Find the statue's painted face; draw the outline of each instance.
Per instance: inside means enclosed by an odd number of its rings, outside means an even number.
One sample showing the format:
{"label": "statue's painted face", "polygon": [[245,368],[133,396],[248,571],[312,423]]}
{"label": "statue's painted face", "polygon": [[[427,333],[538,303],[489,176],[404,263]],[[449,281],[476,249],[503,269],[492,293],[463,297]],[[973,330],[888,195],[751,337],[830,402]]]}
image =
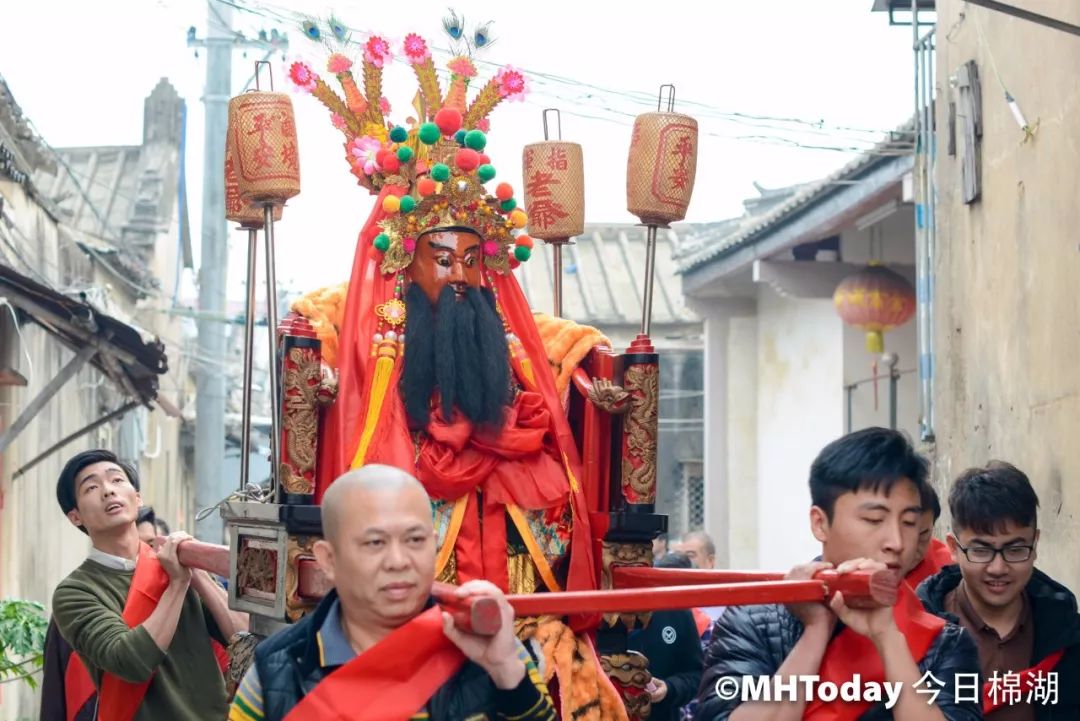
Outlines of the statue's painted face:
{"label": "statue's painted face", "polygon": [[437,303],[439,295],[446,285],[453,286],[459,300],[463,297],[467,288],[480,288],[482,275],[481,238],[471,231],[443,230],[425,234],[419,238],[412,262],[408,270],[409,279],[418,285],[433,305]]}

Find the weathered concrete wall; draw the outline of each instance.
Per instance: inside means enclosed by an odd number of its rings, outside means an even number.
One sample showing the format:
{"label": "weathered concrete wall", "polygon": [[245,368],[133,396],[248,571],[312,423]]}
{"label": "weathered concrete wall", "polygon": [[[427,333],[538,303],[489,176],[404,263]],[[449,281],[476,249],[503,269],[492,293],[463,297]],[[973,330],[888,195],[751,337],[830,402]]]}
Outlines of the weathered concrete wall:
{"label": "weathered concrete wall", "polygon": [[[1080,587],[1080,561],[1074,552],[1080,539],[1080,455],[1076,450],[1080,429],[1080,255],[1077,232],[1080,227],[1080,85],[1075,74],[1080,62],[1080,38],[954,0],[939,0],[937,143],[938,220],[935,264],[936,479],[943,487],[964,468],[995,458],[1009,460],[1028,472],[1040,496],[1042,535],[1038,566],[1075,589]],[[969,59],[978,62],[983,97],[982,198],[971,206],[963,204],[960,158],[947,155],[949,77]],[[1025,0],[1023,8],[1080,25],[1080,4],[1048,0]],[[1039,122],[1034,138],[1026,142],[1003,97],[1002,82],[1016,98],[1030,123]]]}

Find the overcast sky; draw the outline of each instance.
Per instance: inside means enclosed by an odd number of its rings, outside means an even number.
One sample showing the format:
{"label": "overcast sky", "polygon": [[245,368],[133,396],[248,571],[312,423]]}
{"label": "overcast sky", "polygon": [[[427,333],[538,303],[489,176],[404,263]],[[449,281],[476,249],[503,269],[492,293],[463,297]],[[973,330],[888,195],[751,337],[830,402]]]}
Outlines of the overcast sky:
{"label": "overcast sky", "polygon": [[[463,0],[454,4],[469,28],[490,19],[496,42],[479,59],[524,69],[532,90],[524,102],[501,105],[494,111],[488,151],[501,179],[520,187],[522,146],[543,139],[542,110],[553,106],[561,110],[563,139],[580,143],[585,150],[587,222],[637,222],[625,209],[626,154],[634,115],[655,109],[655,95],[663,83],[676,85],[676,110],[697,117],[700,129],[697,181],[687,221],[713,221],[740,214],[742,199],[755,195],[754,180],[769,188],[813,180],[845,164],[854,154],[792,146],[792,142],[841,148],[867,147],[912,115],[911,27],[889,27],[887,15],[870,12],[871,0],[731,0],[654,2],[557,0],[536,3]],[[0,71],[23,110],[51,146],[132,145],[141,142],[143,99],[164,76],[187,101],[187,173],[195,254],[199,255],[206,55],[186,46],[189,25],[205,38],[208,12],[205,0],[51,0],[7,3],[0,32]],[[290,203],[278,228],[278,280],[298,290],[346,280],[359,230],[371,207],[371,198],[348,172],[341,133],[330,125],[328,111],[310,96],[293,94],[301,153],[302,193]],[[441,23],[446,2],[318,2],[235,0],[232,27],[254,38],[260,28],[289,32],[288,58],[305,57],[321,70],[324,54],[301,35],[299,13],[334,13],[358,31],[385,34],[398,52],[405,33],[418,32],[439,48],[449,47]],[[384,92],[393,106],[391,120],[403,122],[417,86],[410,67],[398,59],[384,71]],[[243,298],[244,237],[230,230],[232,297]],[[233,56],[234,94],[243,90],[261,50]],[[273,57],[275,89],[291,92],[279,54]],[[822,129],[790,121],[754,119],[750,116],[823,122]],[[494,73],[483,64],[473,92]],[[441,70],[449,55],[436,52],[435,63]]]}

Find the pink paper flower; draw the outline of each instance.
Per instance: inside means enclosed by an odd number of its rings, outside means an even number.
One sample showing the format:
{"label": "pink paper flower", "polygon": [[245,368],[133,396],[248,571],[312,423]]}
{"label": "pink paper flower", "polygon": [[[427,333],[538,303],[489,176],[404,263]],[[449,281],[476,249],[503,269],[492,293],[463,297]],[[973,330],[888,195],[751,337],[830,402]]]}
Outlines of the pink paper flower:
{"label": "pink paper flower", "polygon": [[328,60],[328,69],[330,73],[338,74],[346,72],[350,70],[354,62],[347,57],[339,53],[333,53]]}
{"label": "pink paper flower", "polygon": [[297,87],[310,93],[315,90],[318,77],[306,63],[298,61],[292,64],[289,71],[289,76],[292,81]]}
{"label": "pink paper flower", "polygon": [[380,98],[380,109],[383,115],[389,115],[391,112],[391,106],[387,98],[385,96]]}
{"label": "pink paper flower", "polygon": [[515,99],[522,100],[526,91],[526,83],[524,74],[510,66],[506,66],[497,73],[496,78],[498,85],[498,90],[501,97],[505,99]]}
{"label": "pink paper flower", "polygon": [[458,57],[453,59],[448,63],[447,68],[455,75],[467,78],[475,77],[477,73],[476,69],[472,62],[466,57]]}
{"label": "pink paper flower", "polygon": [[405,37],[403,45],[403,52],[405,56],[410,64],[421,64],[432,56],[425,40],[414,33],[410,33]]}
{"label": "pink paper flower", "polygon": [[377,154],[382,146],[379,140],[370,136],[363,136],[352,139],[348,145],[350,160],[354,165],[362,169],[366,175],[371,175],[379,169]]}
{"label": "pink paper flower", "polygon": [[392,56],[389,43],[381,37],[373,35],[368,41],[365,46],[364,53],[365,60],[376,67],[382,68],[386,61],[390,60]]}
{"label": "pink paper flower", "polygon": [[347,126],[345,121],[340,115],[336,113],[331,113],[331,122],[334,127],[340,130],[345,130]]}
{"label": "pink paper flower", "polygon": [[490,131],[490,119],[485,117],[477,121],[476,126],[477,129],[485,133]]}

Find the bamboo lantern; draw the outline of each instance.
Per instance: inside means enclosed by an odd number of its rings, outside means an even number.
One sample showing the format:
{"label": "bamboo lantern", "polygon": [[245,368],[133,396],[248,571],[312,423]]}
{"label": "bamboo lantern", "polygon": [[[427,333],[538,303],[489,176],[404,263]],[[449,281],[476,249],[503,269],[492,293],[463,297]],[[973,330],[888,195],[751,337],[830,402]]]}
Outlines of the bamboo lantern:
{"label": "bamboo lantern", "polygon": [[839,284],[834,293],[834,303],[838,313],[844,322],[857,327],[866,332],[866,348],[870,353],[879,354],[884,351],[884,333],[908,322],[915,312],[916,298],[911,284],[905,278],[873,260],[867,267],[846,278]]}
{"label": "bamboo lantern", "polygon": [[584,173],[582,148],[579,144],[557,140],[547,140],[525,146],[523,153],[524,206],[528,209],[527,231],[530,236],[547,241],[563,240],[583,234],[585,217],[584,200]]}
{"label": "bamboo lantern", "polygon": [[229,105],[229,141],[232,145],[240,199],[245,203],[282,205],[300,192],[300,172],[296,126],[291,100],[287,94],[263,91],[250,91],[231,98]]}
{"label": "bamboo lantern", "polygon": [[[225,157],[225,196],[226,218],[227,222],[237,222],[242,229],[257,230],[263,227],[265,214],[261,207],[244,202],[241,198],[235,163],[235,153],[231,126],[227,135]],[[273,209],[273,222],[281,221],[283,205],[275,205]]]}
{"label": "bamboo lantern", "polygon": [[686,115],[673,112],[674,98],[674,86],[663,86],[672,88],[667,112],[654,112],[642,114],[636,118],[633,128],[627,168],[627,205],[629,212],[638,217],[644,225],[663,227],[684,219],[692,194],[695,179],[698,142],[698,125],[695,119]]}

